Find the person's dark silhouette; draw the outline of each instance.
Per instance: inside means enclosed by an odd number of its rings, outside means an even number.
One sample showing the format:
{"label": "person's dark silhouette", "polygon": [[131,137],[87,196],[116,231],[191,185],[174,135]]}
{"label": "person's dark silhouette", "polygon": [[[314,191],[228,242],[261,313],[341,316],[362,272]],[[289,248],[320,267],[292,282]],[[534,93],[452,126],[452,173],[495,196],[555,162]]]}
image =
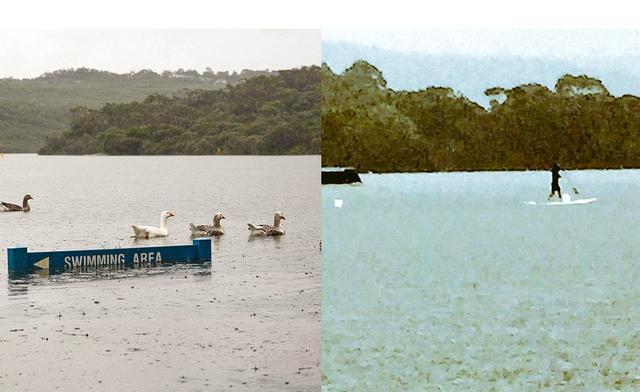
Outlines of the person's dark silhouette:
{"label": "person's dark silhouette", "polygon": [[560,173],[561,167],[556,163],[555,162],[551,168],[552,177],[551,188],[551,192],[548,198],[549,199],[551,199],[557,191],[557,193],[561,200],[562,200],[562,194],[561,189],[559,184],[559,180],[561,177]]}

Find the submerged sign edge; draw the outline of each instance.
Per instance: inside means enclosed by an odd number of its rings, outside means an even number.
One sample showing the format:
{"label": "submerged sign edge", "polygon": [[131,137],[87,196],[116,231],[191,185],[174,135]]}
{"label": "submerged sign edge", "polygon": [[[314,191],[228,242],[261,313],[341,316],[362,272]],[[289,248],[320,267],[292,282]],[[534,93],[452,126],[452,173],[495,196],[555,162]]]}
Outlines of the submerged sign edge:
{"label": "submerged sign edge", "polygon": [[175,245],[129,248],[124,248],[36,252],[28,252],[27,247],[20,246],[7,249],[9,271],[26,271],[36,269],[75,268],[93,266],[125,265],[130,264],[184,260],[193,261],[199,260],[206,261],[211,260],[211,238],[196,238],[191,245]]}

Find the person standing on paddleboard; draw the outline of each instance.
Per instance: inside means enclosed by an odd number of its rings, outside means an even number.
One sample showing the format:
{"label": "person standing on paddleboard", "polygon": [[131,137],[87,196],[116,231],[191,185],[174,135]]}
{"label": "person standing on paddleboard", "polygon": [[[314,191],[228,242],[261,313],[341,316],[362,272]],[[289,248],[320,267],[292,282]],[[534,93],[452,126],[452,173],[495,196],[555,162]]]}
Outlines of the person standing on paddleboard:
{"label": "person standing on paddleboard", "polygon": [[562,196],[561,189],[559,184],[559,180],[561,177],[560,173],[561,167],[556,163],[555,162],[551,168],[552,177],[551,188],[551,192],[548,198],[549,199],[551,199],[557,191],[557,193],[561,200],[562,200]]}

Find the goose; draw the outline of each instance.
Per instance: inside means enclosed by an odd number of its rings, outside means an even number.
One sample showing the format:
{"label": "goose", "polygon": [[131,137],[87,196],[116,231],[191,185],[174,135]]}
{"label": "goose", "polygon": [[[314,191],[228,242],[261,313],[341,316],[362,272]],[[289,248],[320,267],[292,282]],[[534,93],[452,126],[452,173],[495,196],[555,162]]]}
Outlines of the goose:
{"label": "goose", "polygon": [[174,216],[174,214],[168,211],[162,211],[161,216],[160,226],[159,228],[151,226],[142,226],[132,225],[133,230],[135,235],[131,237],[141,238],[164,237],[168,236],[167,219]]}
{"label": "goose", "polygon": [[251,232],[251,235],[265,235],[270,236],[285,235],[285,229],[280,226],[280,220],[286,220],[286,219],[282,212],[279,211],[274,214],[274,224],[273,226],[265,224],[255,225],[248,223],[248,227]]}
{"label": "goose", "polygon": [[213,218],[213,225],[195,225],[190,222],[190,228],[192,236],[210,236],[221,235],[225,233],[225,229],[221,225],[219,220],[227,218],[221,213],[216,213]]}
{"label": "goose", "polygon": [[29,200],[33,199],[29,194],[25,195],[23,199],[23,203],[22,207],[16,204],[2,202],[3,208],[4,206],[4,211],[30,211],[30,207],[28,201]]}

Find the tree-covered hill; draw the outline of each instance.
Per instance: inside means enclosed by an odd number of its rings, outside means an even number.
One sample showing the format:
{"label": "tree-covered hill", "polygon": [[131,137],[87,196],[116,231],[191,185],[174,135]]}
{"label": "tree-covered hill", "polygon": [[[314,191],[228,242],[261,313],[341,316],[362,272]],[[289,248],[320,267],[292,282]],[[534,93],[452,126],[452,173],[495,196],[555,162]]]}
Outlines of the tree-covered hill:
{"label": "tree-covered hill", "polygon": [[629,95],[614,98],[600,80],[586,76],[565,75],[558,80],[553,91],[539,84],[527,84],[508,89],[497,87],[486,90],[485,94],[491,99],[491,108],[487,110],[447,87],[430,87],[417,91],[395,91],[388,89],[381,71],[365,61],[358,61],[338,76],[324,63],[322,67],[322,114],[323,166],[352,166],[361,171],[425,171],[546,169],[555,161],[567,168],[603,168],[640,167],[640,98]]}
{"label": "tree-covered hill", "polygon": [[317,154],[320,150],[320,114],[321,72],[319,66],[280,71],[274,76],[256,76],[235,85],[228,84],[225,89],[206,89],[184,90],[171,96],[159,93],[150,95],[140,102],[110,103],[98,109],[93,109],[80,106],[73,109],[69,128],[60,135],[49,137],[48,142],[38,153],[43,154],[108,154],[113,155],[222,154],[233,155],[256,154],[268,155],[281,154]]}
{"label": "tree-covered hill", "polygon": [[71,109],[78,106],[97,109],[108,103],[120,103],[144,100],[149,95],[158,93],[171,95],[185,89],[222,89],[229,85],[234,85],[242,80],[262,75],[277,75],[275,71],[258,71],[244,70],[239,73],[219,72],[215,73],[209,69],[201,74],[193,70],[166,71],[161,74],[148,70],[126,74],[118,74],[93,69],[81,68],[54,71],[32,79],[0,79],[0,152],[35,152],[45,145],[47,136],[60,134],[64,130],[69,128],[69,122],[72,117]]}

